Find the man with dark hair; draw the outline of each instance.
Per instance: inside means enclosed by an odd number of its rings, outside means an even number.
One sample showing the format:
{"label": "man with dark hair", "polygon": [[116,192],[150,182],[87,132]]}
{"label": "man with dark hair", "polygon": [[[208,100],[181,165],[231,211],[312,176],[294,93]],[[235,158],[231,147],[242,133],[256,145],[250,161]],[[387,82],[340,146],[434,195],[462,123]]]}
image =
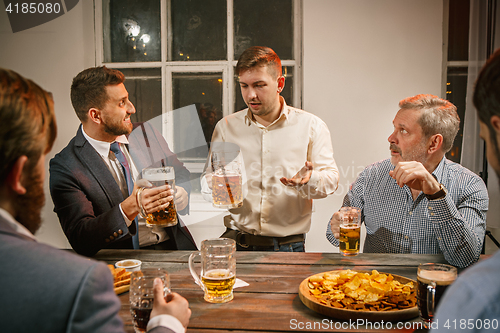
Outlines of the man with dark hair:
{"label": "man with dark hair", "polygon": [[[80,254],[91,256],[103,248],[124,248],[170,250],[181,249],[186,250],[197,249],[194,241],[180,219],[177,225],[167,228],[147,226],[144,218],[139,215],[142,206],[146,214],[167,208],[174,200],[178,212],[186,213],[188,209],[190,186],[190,173],[169,149],[162,136],[148,123],[132,124],[130,117],[135,112],[135,108],[128,98],[128,93],[123,83],[125,79],[120,71],[103,67],[85,69],[74,78],[71,88],[71,100],[76,113],[82,123],[75,136],[66,147],[50,161],[50,189],[53,202],[62,227],[73,249]],[[142,168],[161,165],[174,166],[176,179],[175,191],[167,185],[142,190],[141,196],[137,195]]]}
{"label": "man with dark hair", "polygon": [[[52,96],[33,82],[12,71],[0,68],[0,266],[2,270],[0,281],[2,288],[2,310],[0,314],[1,332],[35,332],[42,333],[65,332],[124,332],[123,324],[118,314],[121,305],[113,289],[113,280],[110,272],[105,264],[45,245],[38,243],[33,235],[41,224],[40,214],[44,201],[45,156],[51,150],[57,131]],[[191,312],[186,300],[176,293],[168,304],[163,297],[163,285],[158,278],[155,287],[155,300],[149,332],[185,332]]]}
{"label": "man with dark hair", "polygon": [[[449,332],[453,331],[468,332],[490,332],[498,329],[498,321],[500,317],[500,250],[491,257],[474,265],[460,274],[455,282],[448,288],[440,302],[432,328],[432,332]],[[489,59],[482,69],[477,79],[473,97],[473,101],[477,110],[480,126],[480,136],[486,143],[486,155],[488,162],[493,168],[500,179],[500,152],[499,148],[500,132],[500,48]]]}
{"label": "man with dark hair", "polygon": [[[244,163],[244,178],[243,203],[240,208],[229,209],[230,214],[223,219],[228,230],[222,236],[236,239],[238,250],[279,251],[304,251],[305,234],[310,230],[312,209],[312,199],[324,198],[336,190],[338,183],[338,170],[334,159],[330,133],[326,125],[320,118],[302,110],[288,106],[281,94],[285,84],[285,78],[282,74],[281,60],[271,48],[256,46],[244,51],[240,57],[236,67],[243,99],[249,108],[227,116],[218,122],[213,133],[211,149],[214,143],[221,142],[235,144],[240,147]],[[208,193],[210,185],[211,165],[207,163],[206,177],[202,177],[203,192]]]}
{"label": "man with dark hair", "polygon": [[[442,253],[448,262],[456,266],[465,267],[476,261],[481,253],[485,230],[488,197],[485,185],[480,177],[463,167],[446,159],[444,154],[450,150],[458,130],[460,121],[453,104],[436,96],[421,94],[399,101],[400,109],[393,120],[394,132],[387,138],[390,144],[391,158],[370,165],[361,173],[351,187],[344,199],[343,206],[353,206],[361,209],[361,219],[365,224],[367,232],[363,251],[370,253],[424,253],[435,254]],[[327,229],[327,239],[335,246],[339,246],[339,228],[340,222],[339,211],[333,214]]]}

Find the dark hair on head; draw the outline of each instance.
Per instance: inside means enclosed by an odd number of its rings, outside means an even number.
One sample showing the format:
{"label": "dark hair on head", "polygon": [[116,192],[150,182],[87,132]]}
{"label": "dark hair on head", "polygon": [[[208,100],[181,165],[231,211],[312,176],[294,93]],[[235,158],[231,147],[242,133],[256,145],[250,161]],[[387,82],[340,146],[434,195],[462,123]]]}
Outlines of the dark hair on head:
{"label": "dark hair on head", "polygon": [[495,115],[500,116],[500,49],[497,49],[490,57],[482,68],[476,81],[473,97],[473,103],[477,110],[477,114],[481,122],[485,124],[488,127],[491,141],[493,144],[498,158],[500,159],[500,153],[499,144],[496,138],[496,131],[493,127],[490,121],[491,117]]}
{"label": "dark hair on head", "polygon": [[71,101],[74,109],[80,121],[85,122],[88,116],[88,110],[92,108],[102,109],[107,101],[108,97],[105,87],[109,85],[117,85],[124,82],[125,78],[122,72],[102,66],[89,68],[81,72],[73,79],[71,87]]}
{"label": "dark hair on head", "polygon": [[51,150],[57,134],[57,128],[52,95],[30,80],[23,77],[14,71],[0,68],[0,181],[3,183],[10,172],[15,162],[22,156],[28,157],[27,170],[32,170],[38,162],[41,156]]}
{"label": "dark hair on head", "polygon": [[240,56],[237,63],[236,68],[236,72],[239,76],[241,72],[257,66],[267,66],[270,75],[277,78],[281,76],[282,72],[281,60],[278,56],[272,49],[268,47],[258,46],[254,46],[245,50]]}

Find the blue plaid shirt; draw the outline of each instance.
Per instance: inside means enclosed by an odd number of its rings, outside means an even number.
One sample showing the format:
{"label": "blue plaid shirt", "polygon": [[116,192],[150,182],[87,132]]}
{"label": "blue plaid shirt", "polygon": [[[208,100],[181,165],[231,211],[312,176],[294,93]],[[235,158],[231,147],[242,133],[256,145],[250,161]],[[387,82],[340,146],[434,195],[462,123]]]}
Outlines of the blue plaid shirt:
{"label": "blue plaid shirt", "polygon": [[[458,164],[443,158],[433,174],[436,178],[449,191],[444,199],[430,200],[421,192],[414,202],[409,186],[400,188],[393,178],[389,176],[389,171],[395,169],[388,159],[375,163],[367,167],[353,184],[344,199],[343,206],[360,207],[367,232],[363,251],[367,253],[410,253],[443,254],[446,260],[454,266],[465,267],[476,261],[481,253],[485,233],[488,196],[486,186],[480,177]],[[326,237],[333,245],[338,246],[338,240],[334,237],[328,222]]]}

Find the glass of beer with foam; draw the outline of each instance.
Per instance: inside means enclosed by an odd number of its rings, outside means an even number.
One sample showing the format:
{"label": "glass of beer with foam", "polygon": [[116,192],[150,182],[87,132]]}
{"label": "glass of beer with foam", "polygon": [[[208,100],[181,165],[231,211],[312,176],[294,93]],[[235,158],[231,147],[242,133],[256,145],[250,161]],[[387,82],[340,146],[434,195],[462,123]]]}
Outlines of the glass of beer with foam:
{"label": "glass of beer with foam", "polygon": [[[165,185],[169,185],[175,192],[175,172],[173,167],[169,166],[165,166],[161,167],[153,167],[142,169],[142,177],[150,182],[154,188]],[[152,227],[152,226],[169,227],[178,224],[176,207],[173,199],[166,209],[146,214],[146,225]]]}
{"label": "glass of beer with foam", "polygon": [[[210,239],[202,241],[201,246],[201,251],[192,253],[189,258],[189,265],[190,271],[195,281],[200,285],[204,292],[204,298],[207,302],[214,303],[224,303],[233,300],[233,288],[236,278],[236,262],[235,257],[236,245],[234,240],[227,238],[219,238],[215,239]],[[197,256],[201,256],[201,274],[199,275],[195,272],[194,260]]]}
{"label": "glass of beer with foam", "polygon": [[457,276],[457,271],[456,267],[447,264],[429,263],[419,264],[417,275],[417,302],[421,319],[423,320],[425,328],[429,328],[433,320],[435,312],[440,300],[448,286],[454,282]]}
{"label": "glass of beer with foam", "polygon": [[339,251],[342,255],[347,256],[355,256],[359,254],[360,244],[361,215],[360,209],[356,207],[342,207],[340,210],[340,221]]}

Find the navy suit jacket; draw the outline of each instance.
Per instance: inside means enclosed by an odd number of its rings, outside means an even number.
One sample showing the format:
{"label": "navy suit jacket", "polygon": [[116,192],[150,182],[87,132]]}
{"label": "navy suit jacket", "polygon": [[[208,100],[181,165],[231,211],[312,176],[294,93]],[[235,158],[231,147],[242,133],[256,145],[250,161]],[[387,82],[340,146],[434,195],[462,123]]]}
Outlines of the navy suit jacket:
{"label": "navy suit jacket", "polygon": [[[84,137],[80,126],[75,137],[71,140],[67,146],[50,161],[50,192],[55,206],[54,210],[58,215],[62,228],[74,250],[78,253],[88,256],[93,256],[102,248],[132,248],[132,236],[137,232],[135,222],[128,228],[118,206],[124,199],[119,187],[102,158]],[[145,167],[153,165],[160,165],[162,158],[167,165],[174,166],[176,177],[176,185],[183,187],[190,193],[189,172],[170,150],[162,136],[148,123],[143,123],[144,127],[140,126],[129,135],[129,152],[139,172]],[[168,230],[170,238],[167,242],[174,242],[173,247],[180,250],[196,250],[195,244],[181,222]]]}
{"label": "navy suit jacket", "polygon": [[[2,309],[0,313],[1,331],[10,333],[21,332],[53,333],[60,332],[84,333],[89,332],[101,332],[105,333],[124,332],[123,323],[119,315],[121,304],[113,289],[113,279],[109,270],[105,264],[39,243],[18,233],[0,216],[0,266],[2,270],[0,277]],[[157,327],[149,332],[173,332],[164,327]]]}

